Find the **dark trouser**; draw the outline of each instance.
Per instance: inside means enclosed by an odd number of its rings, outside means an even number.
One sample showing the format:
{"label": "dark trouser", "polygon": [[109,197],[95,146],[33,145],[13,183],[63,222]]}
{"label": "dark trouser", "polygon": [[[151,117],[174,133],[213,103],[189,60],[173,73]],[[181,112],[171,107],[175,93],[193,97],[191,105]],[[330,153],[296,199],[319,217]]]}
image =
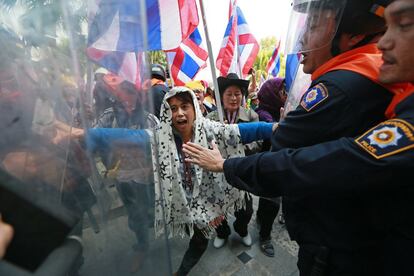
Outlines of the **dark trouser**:
{"label": "dark trouser", "polygon": [[[397,232],[395,233],[391,233],[386,239],[384,243],[384,252],[385,256],[384,259],[385,275],[390,276],[409,276],[414,275],[414,269],[412,263],[414,259],[414,239],[408,235],[405,235]],[[411,235],[414,233],[411,229]]]}
{"label": "dark trouser", "polygon": [[184,255],[183,259],[177,273],[178,276],[182,276],[187,275],[190,271],[198,262],[203,254],[206,250],[208,245],[208,240],[196,226],[194,226],[194,233],[190,241],[189,246],[187,250]]}
{"label": "dark trouser", "polygon": [[262,198],[259,199],[259,204],[257,212],[257,218],[259,222],[260,220],[260,232],[259,232],[261,240],[265,240],[270,239],[271,232],[274,220],[275,220],[279,211],[280,206],[280,202],[279,197],[277,200],[273,201]]}
{"label": "dark trouser", "polygon": [[149,210],[154,207],[151,202],[153,197],[151,192],[153,185],[149,185],[132,182],[124,182],[120,183],[117,183],[116,187],[120,197],[128,213],[128,227],[136,234],[137,244],[133,246],[134,250],[139,251],[146,251],[149,246],[149,228],[151,225],[149,215]]}
{"label": "dark trouser", "polygon": [[[240,209],[234,213],[234,214],[236,218],[235,222],[233,224],[234,229],[241,237],[245,237],[248,233],[248,225],[251,219],[253,212],[253,205],[252,198],[246,194],[245,197],[246,205],[246,209]],[[231,231],[229,226],[226,220],[224,220],[220,226],[216,228],[216,232],[218,237],[224,239],[225,239],[230,235]]]}
{"label": "dark trouser", "polygon": [[331,250],[317,246],[299,244],[298,265],[300,276],[385,276],[383,269],[383,257],[380,245],[353,251],[335,250]]}

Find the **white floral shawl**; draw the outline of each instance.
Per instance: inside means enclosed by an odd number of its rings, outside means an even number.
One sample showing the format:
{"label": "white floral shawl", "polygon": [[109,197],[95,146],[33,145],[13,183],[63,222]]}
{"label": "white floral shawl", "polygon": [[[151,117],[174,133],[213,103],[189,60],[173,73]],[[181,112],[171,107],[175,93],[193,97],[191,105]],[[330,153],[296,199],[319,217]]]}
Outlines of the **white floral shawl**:
{"label": "white floral shawl", "polygon": [[224,158],[244,156],[244,151],[237,125],[227,125],[205,119],[202,115],[196,97],[192,91],[184,87],[175,87],[165,96],[161,110],[160,124],[156,129],[152,138],[152,147],[155,187],[155,226],[156,236],[161,235],[166,229],[168,237],[183,236],[188,232],[192,237],[194,225],[202,231],[207,238],[215,231],[211,223],[216,219],[222,216],[226,217],[229,208],[239,209],[245,207],[244,192],[230,186],[226,181],[223,173],[214,173],[205,170],[194,164],[195,176],[192,180],[193,187],[192,200],[188,202],[182,183],[182,177],[179,170],[180,164],[172,127],[172,113],[167,100],[179,93],[190,93],[193,99],[193,104],[195,108],[195,116],[193,141],[207,148],[214,139]]}

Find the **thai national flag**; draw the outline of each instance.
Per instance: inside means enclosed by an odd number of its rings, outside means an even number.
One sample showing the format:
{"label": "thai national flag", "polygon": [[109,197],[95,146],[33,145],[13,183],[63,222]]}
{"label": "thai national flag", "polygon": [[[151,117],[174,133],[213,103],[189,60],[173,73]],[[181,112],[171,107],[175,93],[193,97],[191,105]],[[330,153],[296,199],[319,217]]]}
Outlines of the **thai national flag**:
{"label": "thai national flag", "polygon": [[259,44],[251,32],[240,8],[237,6],[237,13],[238,17],[237,21],[238,45],[238,64],[242,72],[243,78],[249,74],[249,70],[253,67],[255,60],[258,54],[260,48]]}
{"label": "thai national flag", "polygon": [[[243,14],[241,10],[234,0],[233,4],[230,2],[229,22],[227,26],[219,53],[216,62],[216,67],[219,69],[221,76],[226,76],[229,72],[234,72],[238,73],[238,68],[242,73],[242,77],[246,77],[249,71],[252,67],[259,51],[259,44],[251,32]],[[237,55],[235,54],[236,44],[237,46]]]}
{"label": "thai national flag", "polygon": [[279,54],[280,46],[280,39],[278,43],[278,44],[274,51],[273,52],[271,57],[266,67],[266,71],[268,74],[268,79],[270,76],[277,77],[278,74],[280,69],[280,52]]}
{"label": "thai national flag", "polygon": [[137,74],[143,70],[139,68],[140,60],[140,52],[148,50],[167,50],[177,48],[183,40],[187,38],[195,29],[199,22],[197,7],[195,0],[146,0],[147,27],[148,49],[144,49],[142,27],[140,15],[140,1],[132,0],[124,0],[120,1],[108,0],[89,0],[89,13],[88,11],[89,25],[88,46],[87,53],[90,59],[114,73],[124,77],[128,80],[136,83],[137,79]]}
{"label": "thai national flag", "polygon": [[232,69],[234,57],[235,57],[235,50],[237,43],[237,27],[236,1],[232,4],[231,0],[230,0],[229,17],[229,21],[227,26],[225,32],[220,50],[216,60],[216,65],[217,69],[219,69],[221,76],[225,76],[229,73],[233,71],[234,73],[234,68]]}
{"label": "thai national flag", "polygon": [[178,48],[172,51],[167,51],[167,58],[171,68],[170,75],[173,79],[175,85],[183,86],[187,82],[192,81],[195,77],[199,70],[206,67],[206,61],[208,57],[208,52],[201,47],[202,39],[197,27],[194,32],[185,40],[181,44]]}

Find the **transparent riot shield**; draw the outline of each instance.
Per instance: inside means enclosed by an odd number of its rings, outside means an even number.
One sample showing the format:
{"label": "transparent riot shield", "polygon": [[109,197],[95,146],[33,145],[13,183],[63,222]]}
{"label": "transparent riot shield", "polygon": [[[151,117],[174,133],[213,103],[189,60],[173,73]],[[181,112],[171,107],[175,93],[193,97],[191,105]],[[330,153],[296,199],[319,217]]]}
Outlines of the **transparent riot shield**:
{"label": "transparent riot shield", "polygon": [[[0,44],[2,48],[0,62],[0,198],[7,193],[10,197],[11,204],[19,208],[40,211],[22,213],[3,206],[4,202],[0,200],[0,209],[3,221],[15,227],[15,235],[4,262],[0,262],[0,275],[172,275],[172,270],[169,241],[164,234],[154,235],[154,172],[158,163],[151,147],[154,129],[158,122],[152,112],[150,92],[144,84],[149,72],[143,53],[141,59],[136,59],[135,81],[131,81],[130,74],[120,74],[112,67],[104,71],[86,55],[90,49],[87,2],[74,1],[50,1],[45,4],[2,7],[1,14]],[[135,17],[122,18],[131,23],[146,21],[139,9],[142,1],[137,1]],[[32,229],[35,235],[17,246],[12,243],[22,240],[22,227]],[[117,135],[113,130],[131,131],[134,139],[124,139],[126,135]],[[17,260],[7,255],[15,252],[27,258]],[[47,244],[43,247],[34,241],[36,237]],[[35,262],[28,259],[42,252]],[[135,52],[127,51],[123,55],[139,55]],[[94,24],[93,28],[110,28]],[[95,53],[101,49],[95,44]],[[14,224],[16,216],[20,224]],[[104,3],[115,1],[93,1]],[[96,136],[91,135],[94,129]],[[141,46],[142,54],[145,47]]]}
{"label": "transparent riot shield", "polygon": [[311,83],[311,75],[315,70],[312,58],[313,55],[317,55],[320,50],[329,47],[335,36],[346,4],[346,0],[294,0],[292,4],[292,8],[286,41],[286,46],[285,51],[287,55],[286,68],[286,81],[289,95],[287,101],[285,102],[284,115],[297,107],[302,96]]}

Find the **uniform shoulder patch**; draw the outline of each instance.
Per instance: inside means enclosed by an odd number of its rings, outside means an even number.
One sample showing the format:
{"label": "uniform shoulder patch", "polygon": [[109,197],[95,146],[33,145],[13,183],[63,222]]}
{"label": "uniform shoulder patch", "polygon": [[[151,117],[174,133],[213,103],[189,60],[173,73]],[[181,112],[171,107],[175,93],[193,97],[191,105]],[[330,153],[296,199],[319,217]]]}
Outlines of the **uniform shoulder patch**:
{"label": "uniform shoulder patch", "polygon": [[409,149],[414,148],[414,127],[409,123],[403,120],[397,119],[393,119],[385,122],[381,123],[368,131],[364,134],[355,140],[356,143],[377,159],[379,159],[390,156]]}
{"label": "uniform shoulder patch", "polygon": [[307,91],[305,93],[303,97],[302,98],[301,105],[306,111],[310,111],[311,110],[322,102],[326,99],[328,98],[328,90],[324,84],[320,83],[312,87]]}

